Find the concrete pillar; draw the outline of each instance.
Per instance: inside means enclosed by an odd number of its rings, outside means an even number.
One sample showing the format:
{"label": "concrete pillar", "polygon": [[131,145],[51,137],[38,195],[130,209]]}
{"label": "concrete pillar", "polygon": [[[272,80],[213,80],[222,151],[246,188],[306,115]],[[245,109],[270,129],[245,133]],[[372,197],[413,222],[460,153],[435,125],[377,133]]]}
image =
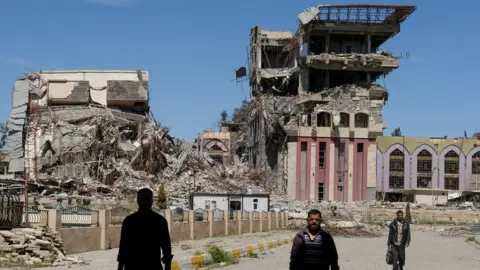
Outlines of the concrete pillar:
{"label": "concrete pillar", "polygon": [[366,53],[368,54],[372,52],[371,43],[371,34],[367,34],[366,39]]}
{"label": "concrete pillar", "polygon": [[259,223],[260,221],[259,227],[259,231],[262,232],[263,232],[263,215],[264,215],[263,211],[260,211],[259,214]]}
{"label": "concrete pillar", "polygon": [[189,210],[188,213],[190,229],[190,239],[194,240],[194,222],[195,224],[194,216],[194,212],[193,210]]}
{"label": "concrete pillar", "polygon": [[330,33],[327,33],[326,37],[325,38],[325,53],[329,53],[330,37]]}
{"label": "concrete pillar", "polygon": [[271,231],[272,219],[271,221],[272,217],[272,212],[267,212],[267,219],[268,223],[267,221],[268,225],[268,231]]}
{"label": "concrete pillar", "polygon": [[209,227],[209,237],[213,237],[213,211],[211,210],[209,210],[207,214],[208,214],[207,220]]}
{"label": "concrete pillar", "polygon": [[252,233],[253,231],[253,212],[248,212],[249,228],[249,233]]}
{"label": "concrete pillar", "polygon": [[61,238],[62,234],[60,233],[62,233],[61,228],[62,230],[62,225],[61,210],[57,209],[48,209],[48,227],[50,230],[58,232],[58,234]]}
{"label": "concrete pillar", "polygon": [[171,234],[172,228],[171,223],[172,225],[172,216],[171,218],[172,211],[168,209],[166,210],[165,211],[165,216],[164,216],[167,221],[169,233]]}
{"label": "concrete pillar", "polygon": [[110,218],[111,212],[107,210],[99,210],[99,221],[98,219],[100,230],[101,228],[100,248],[101,250],[110,249],[110,247],[108,231],[110,223]]}
{"label": "concrete pillar", "polygon": [[225,210],[224,213],[225,229],[225,236],[228,236],[228,232],[229,216],[229,210]]}
{"label": "concrete pillar", "polygon": [[307,67],[300,67],[299,78],[299,83],[298,90],[299,94],[309,91],[309,68]]}
{"label": "concrete pillar", "polygon": [[275,212],[274,215],[275,213],[275,219],[276,229],[279,229],[279,222],[280,224],[279,219],[279,212]]}
{"label": "concrete pillar", "polygon": [[240,210],[241,211],[236,211],[237,215],[237,220],[238,230],[238,234],[241,234],[242,232],[242,223],[243,219],[242,215],[242,211]]}

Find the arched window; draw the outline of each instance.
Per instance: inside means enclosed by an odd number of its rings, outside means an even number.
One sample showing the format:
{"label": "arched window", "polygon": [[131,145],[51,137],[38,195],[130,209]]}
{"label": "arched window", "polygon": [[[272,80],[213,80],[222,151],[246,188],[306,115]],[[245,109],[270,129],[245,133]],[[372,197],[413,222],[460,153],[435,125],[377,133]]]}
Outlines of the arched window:
{"label": "arched window", "polygon": [[422,150],[417,156],[417,187],[420,188],[432,188],[432,156],[430,152],[426,150]]}
{"label": "arched window", "polygon": [[330,114],[327,112],[322,112],[317,115],[317,126],[320,127],[331,127],[331,114]]}
{"label": "arched window", "polygon": [[472,175],[480,175],[480,151],[477,151],[472,157],[472,172],[471,170]]}
{"label": "arched window", "polygon": [[444,164],[445,184],[445,189],[454,190],[459,190],[459,155],[454,151],[452,150],[445,154]]}
{"label": "arched window", "polygon": [[404,154],[401,150],[397,149],[390,154],[389,159],[389,188],[394,189],[403,189],[404,187],[404,166],[405,162],[404,158]]}
{"label": "arched window", "polygon": [[208,150],[215,151],[223,151],[221,147],[215,144],[216,145],[214,145]]}
{"label": "arched window", "polygon": [[367,114],[363,113],[359,113],[355,114],[355,127],[358,128],[368,128],[369,116]]}
{"label": "arched window", "polygon": [[340,120],[339,127],[349,127],[350,123],[350,115],[347,113],[342,112],[341,114],[340,112]]}

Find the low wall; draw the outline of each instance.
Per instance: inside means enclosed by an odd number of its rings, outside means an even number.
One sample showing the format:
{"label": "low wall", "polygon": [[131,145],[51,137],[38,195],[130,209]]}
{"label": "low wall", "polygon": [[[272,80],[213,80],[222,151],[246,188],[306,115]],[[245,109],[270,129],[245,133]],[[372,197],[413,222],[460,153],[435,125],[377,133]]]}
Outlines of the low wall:
{"label": "low wall", "polygon": [[170,233],[171,237],[171,241],[182,241],[190,239],[190,224],[192,223],[182,222],[177,222],[172,224],[171,225],[171,231]]}
{"label": "low wall", "polygon": [[100,249],[101,233],[101,228],[97,227],[93,227],[91,228],[63,228],[61,233],[63,241],[64,246],[68,254],[86,252]]}
{"label": "low wall", "polygon": [[106,246],[107,249],[118,248],[120,243],[121,230],[122,226],[110,226],[107,231],[108,243]]}
{"label": "low wall", "polygon": [[[412,223],[429,223],[433,222],[435,216],[435,221],[441,223],[463,223],[474,222],[478,223],[480,219],[480,211],[460,210],[446,210],[438,209],[434,210],[418,209],[411,209],[410,211],[412,218]],[[376,208],[373,207],[369,208],[360,208],[346,209],[349,211],[358,219],[364,221],[369,219],[373,221],[392,221],[396,216],[396,212],[400,209],[384,208]]]}
{"label": "low wall", "polygon": [[[172,218],[172,212],[168,210],[164,210],[164,216],[167,220],[169,227],[172,242],[182,241],[192,239],[197,239],[254,232],[262,232],[284,228],[287,225],[283,222],[289,213],[272,213],[266,212],[262,213],[256,212],[249,213],[245,211],[238,211],[232,216],[236,219],[230,219],[229,213],[213,213],[213,211],[205,211],[203,221],[195,221],[195,211],[187,211],[184,216],[183,222],[175,222]],[[112,218],[110,210],[98,210],[98,226],[84,227],[62,228],[62,224],[68,215],[64,215],[64,218],[59,210],[54,209],[48,213],[49,217],[48,227],[53,230],[61,232],[66,250],[68,254],[115,248],[119,247],[121,232],[121,222],[118,222],[119,217]]]}

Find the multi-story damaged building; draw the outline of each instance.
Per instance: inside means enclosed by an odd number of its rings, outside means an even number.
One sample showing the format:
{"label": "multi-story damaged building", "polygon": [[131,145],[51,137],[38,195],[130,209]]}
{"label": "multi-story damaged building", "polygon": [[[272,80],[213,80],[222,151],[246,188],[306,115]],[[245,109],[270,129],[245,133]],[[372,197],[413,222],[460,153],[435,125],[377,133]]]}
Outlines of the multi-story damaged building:
{"label": "multi-story damaged building", "polygon": [[[58,186],[58,182],[68,182],[71,178],[85,182],[92,178],[110,186],[122,173],[118,165],[122,161],[133,166],[145,153],[130,159],[139,147],[147,150],[149,142],[148,125],[151,125],[150,116],[148,86],[148,73],[144,71],[92,71],[74,70],[72,71],[48,71],[28,73],[16,80],[13,91],[13,104],[8,123],[8,143],[10,156],[9,171],[19,177],[25,177],[33,182],[39,180]],[[159,163],[158,157],[152,154],[147,170],[155,171],[154,167]],[[125,162],[125,157],[129,157],[129,162]],[[146,164],[135,165],[140,168]]]}
{"label": "multi-story damaged building", "polygon": [[388,52],[380,49],[385,42],[399,32],[401,23],[415,10],[414,6],[358,5],[331,5],[311,7],[298,15],[300,25],[296,33],[267,31],[257,26],[252,29],[250,35],[250,82],[252,99],[249,110],[246,146],[249,163],[254,167],[269,170],[267,186],[286,190],[289,198],[301,200],[324,200],[355,201],[375,198],[376,172],[376,137],[382,135],[385,125],[382,115],[383,106],[388,98],[388,91],[375,81],[399,67],[399,59]]}

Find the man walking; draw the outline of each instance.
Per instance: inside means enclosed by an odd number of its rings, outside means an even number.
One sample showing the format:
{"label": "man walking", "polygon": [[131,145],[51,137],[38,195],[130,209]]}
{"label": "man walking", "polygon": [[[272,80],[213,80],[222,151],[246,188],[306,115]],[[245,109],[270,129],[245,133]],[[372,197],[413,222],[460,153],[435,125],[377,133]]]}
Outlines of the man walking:
{"label": "man walking", "polygon": [[338,255],[334,241],[331,235],[322,229],[320,225],[322,220],[321,212],[315,209],[309,211],[307,215],[307,228],[299,232],[295,235],[291,251],[290,264],[289,270],[339,270],[338,261]]}
{"label": "man walking", "polygon": [[[149,188],[145,188],[138,191],[137,196],[137,203],[139,207],[138,211],[126,217],[123,222],[122,226],[119,251],[117,259],[118,263],[118,270],[156,269],[162,270],[162,260],[165,265],[166,270],[171,270],[171,261],[173,257],[171,248],[171,244],[167,221],[164,217],[156,213],[152,210],[153,198],[153,193]],[[161,258],[161,250],[163,254],[163,258]]]}
{"label": "man walking", "polygon": [[405,249],[409,246],[411,237],[409,224],[405,221],[402,210],[397,210],[397,216],[389,226],[388,245],[389,250],[391,250],[393,257],[393,270],[403,270],[403,266],[405,265]]}

